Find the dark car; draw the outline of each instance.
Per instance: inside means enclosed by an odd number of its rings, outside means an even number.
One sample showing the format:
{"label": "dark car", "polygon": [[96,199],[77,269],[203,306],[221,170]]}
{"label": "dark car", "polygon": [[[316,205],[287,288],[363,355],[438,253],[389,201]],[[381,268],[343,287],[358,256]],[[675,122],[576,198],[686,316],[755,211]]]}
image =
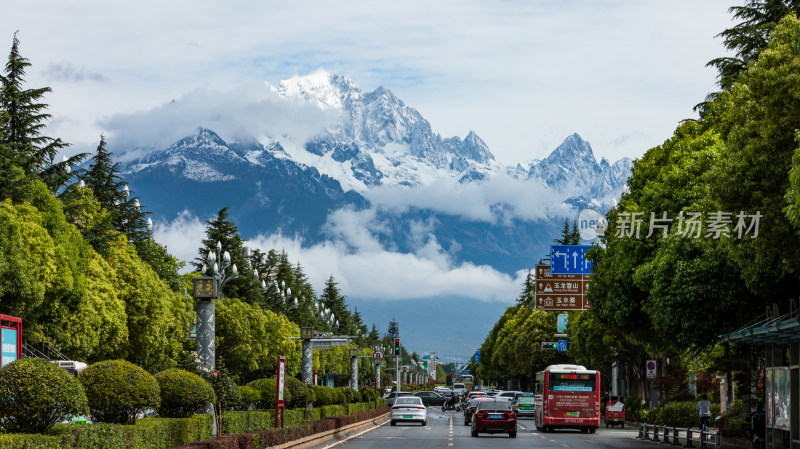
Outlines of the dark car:
{"label": "dark car", "polygon": [[511,402],[505,399],[499,400],[486,400],[478,403],[472,419],[472,430],[471,435],[476,438],[479,433],[508,433],[510,438],[515,438],[517,433],[517,417],[511,406]]}
{"label": "dark car", "polygon": [[447,398],[434,391],[424,391],[413,394],[422,399],[424,405],[427,406],[436,405],[440,406],[444,403]]}
{"label": "dark car", "polygon": [[491,398],[482,397],[480,396],[476,396],[469,400],[464,410],[464,426],[470,425],[472,416],[476,408],[480,402],[485,401],[491,400]]}

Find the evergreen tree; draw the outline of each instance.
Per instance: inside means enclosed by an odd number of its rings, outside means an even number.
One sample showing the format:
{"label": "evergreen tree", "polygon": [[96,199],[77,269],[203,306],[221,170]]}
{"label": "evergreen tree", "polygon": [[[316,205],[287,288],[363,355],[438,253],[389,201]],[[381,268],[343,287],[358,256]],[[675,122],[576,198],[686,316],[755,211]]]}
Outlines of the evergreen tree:
{"label": "evergreen tree", "polygon": [[[257,304],[261,301],[261,293],[259,284],[248,261],[243,253],[243,242],[234,223],[228,220],[228,206],[219,211],[216,219],[207,222],[206,238],[202,242],[203,246],[198,249],[200,257],[193,263],[197,271],[210,276],[213,272],[213,264],[209,260],[209,254],[213,252],[216,258],[217,249],[221,247],[220,258],[227,252],[229,256],[231,264],[227,269],[225,275],[230,276],[233,272],[233,265],[237,267],[239,275],[225,284],[224,289],[226,296],[237,298],[246,303]],[[216,259],[216,263],[220,266],[221,261]]]}
{"label": "evergreen tree", "polygon": [[530,269],[523,284],[523,287],[519,297],[517,299],[517,305],[531,305],[535,299],[535,276]]}
{"label": "evergreen tree", "polygon": [[569,222],[568,224],[568,219],[565,219],[564,224],[562,230],[562,234],[560,239],[555,239],[554,242],[560,245],[569,245],[572,240],[572,235],[570,231]]}
{"label": "evergreen tree", "polygon": [[49,87],[24,90],[26,68],[31,66],[30,62],[19,54],[19,41],[15,31],[11,50],[3,73],[0,77],[0,140],[0,163],[1,167],[0,190],[2,198],[11,197],[13,193],[18,191],[15,186],[9,184],[10,177],[8,171],[13,166],[20,167],[27,176],[37,177],[45,183],[52,193],[56,193],[70,178],[69,167],[80,163],[87,155],[80,154],[58,163],[54,163],[54,159],[58,152],[70,145],[57,138],[52,138],[44,135],[45,123],[52,116],[43,111],[49,106],[41,101],[45,94],[52,91]]}
{"label": "evergreen tree", "polygon": [[578,229],[577,222],[575,219],[572,226],[572,230],[570,234],[570,245],[580,245],[580,233]]}
{"label": "evergreen tree", "polygon": [[373,347],[380,346],[381,344],[379,332],[373,322],[372,328],[367,336],[366,341],[366,347]]}
{"label": "evergreen tree", "polygon": [[347,331],[351,320],[350,313],[346,306],[345,298],[339,293],[338,285],[335,281],[332,274],[325,283],[325,287],[320,297],[320,301],[332,312],[335,320],[339,322],[338,326],[334,323],[331,330],[339,332],[342,331]]}
{"label": "evergreen tree", "polygon": [[136,241],[148,237],[144,220],[145,215],[137,205],[138,198],[132,198],[125,182],[119,177],[118,164],[112,161],[111,154],[106,148],[107,143],[105,138],[102,134],[96,152],[92,157],[88,168],[78,176],[93,193],[98,202],[106,209],[111,212],[111,219],[113,227],[118,231],[127,235],[131,241]]}
{"label": "evergreen tree", "polygon": [[719,85],[724,90],[730,90],[741,72],[746,68],[748,63],[757,59],[760,53],[769,43],[771,33],[782,18],[791,13],[800,14],[800,0],[747,0],[744,6],[734,6],[728,9],[733,15],[734,20],[742,20],[733,27],[723,31],[717,35],[723,38],[723,43],[727,50],[734,51],[736,57],[725,57],[713,59],[706,65],[716,67],[719,72]]}
{"label": "evergreen tree", "polygon": [[[390,321],[388,329],[387,335],[390,339],[399,338],[400,334],[399,329],[399,325],[395,319],[393,317],[392,321]],[[390,346],[394,344],[393,340],[390,344]]]}

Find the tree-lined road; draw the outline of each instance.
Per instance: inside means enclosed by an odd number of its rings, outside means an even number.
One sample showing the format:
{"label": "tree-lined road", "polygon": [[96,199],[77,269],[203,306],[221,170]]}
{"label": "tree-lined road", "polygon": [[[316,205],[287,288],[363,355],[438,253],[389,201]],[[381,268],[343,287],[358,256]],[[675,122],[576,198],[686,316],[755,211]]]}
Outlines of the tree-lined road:
{"label": "tree-lined road", "polygon": [[374,448],[399,449],[450,449],[484,449],[490,446],[494,449],[562,448],[655,448],[660,444],[637,439],[638,430],[633,429],[609,428],[602,426],[593,434],[585,434],[575,430],[562,430],[551,433],[545,433],[535,430],[532,419],[523,419],[519,421],[517,438],[509,438],[507,434],[480,434],[478,438],[471,437],[470,426],[465,426],[463,416],[460,412],[451,412],[443,413],[438,407],[429,407],[427,426],[422,428],[418,423],[399,423],[395,426],[386,424],[374,430],[337,445],[337,449],[370,449]]}

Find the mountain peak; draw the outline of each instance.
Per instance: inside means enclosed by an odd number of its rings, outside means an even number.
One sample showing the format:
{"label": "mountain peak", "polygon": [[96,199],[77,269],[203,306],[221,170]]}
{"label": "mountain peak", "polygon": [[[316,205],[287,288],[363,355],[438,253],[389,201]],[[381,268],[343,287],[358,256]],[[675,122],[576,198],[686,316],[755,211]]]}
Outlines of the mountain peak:
{"label": "mountain peak", "polygon": [[281,80],[277,88],[267,83],[270,90],[286,97],[297,97],[316,104],[324,109],[329,108],[341,109],[346,98],[361,97],[361,91],[348,77],[332,74],[322,69],[320,69],[307,75],[296,75],[287,80]]}
{"label": "mountain peak", "polygon": [[597,163],[590,144],[586,141],[577,133],[573,133],[564,140],[548,157],[548,159],[570,159],[574,158],[587,159],[591,159],[592,162]]}

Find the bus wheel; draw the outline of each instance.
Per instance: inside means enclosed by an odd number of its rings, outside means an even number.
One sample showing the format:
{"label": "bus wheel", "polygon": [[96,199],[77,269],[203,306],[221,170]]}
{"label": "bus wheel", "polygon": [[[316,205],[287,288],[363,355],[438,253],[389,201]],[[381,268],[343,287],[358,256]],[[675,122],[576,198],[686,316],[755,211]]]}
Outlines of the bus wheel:
{"label": "bus wheel", "polygon": [[595,434],[594,433],[596,432],[596,428],[591,428],[589,429],[589,433]]}

